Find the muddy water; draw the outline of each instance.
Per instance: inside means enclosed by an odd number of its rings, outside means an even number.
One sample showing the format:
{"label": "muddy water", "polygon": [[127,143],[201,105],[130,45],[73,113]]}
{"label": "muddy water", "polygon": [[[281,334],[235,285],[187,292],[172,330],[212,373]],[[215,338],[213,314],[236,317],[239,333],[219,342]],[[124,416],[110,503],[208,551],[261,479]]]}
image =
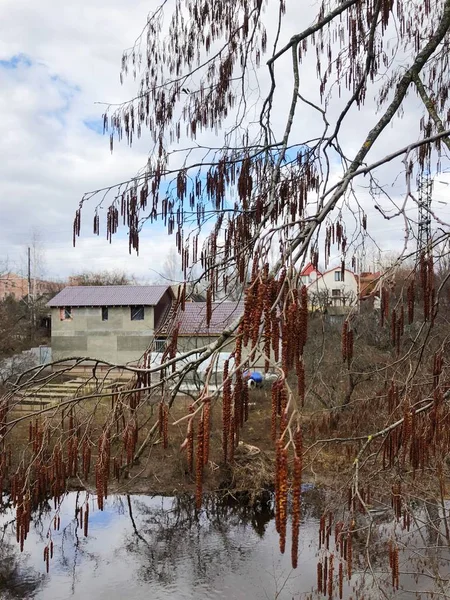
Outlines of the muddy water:
{"label": "muddy water", "polygon": [[[285,556],[280,554],[270,497],[253,511],[241,504],[219,501],[213,497],[207,499],[203,510],[197,514],[192,497],[113,496],[108,499],[103,512],[97,510],[93,498],[87,500],[90,506],[89,534],[86,539],[74,516],[76,507],[86,502],[85,492],[67,494],[60,508],[60,527],[56,532],[52,525],[53,507],[36,514],[22,554],[18,550],[13,527],[13,512],[7,511],[0,516],[0,599],[31,598],[38,600],[90,599],[101,600],[135,600],[230,599],[243,600],[308,598],[316,583],[318,522],[321,511],[320,495],[314,489],[304,494],[303,519],[301,526],[299,568],[293,571],[290,564],[289,537]],[[42,556],[49,531],[54,544],[54,555],[48,575]],[[344,583],[344,598],[356,597],[354,577],[351,585]],[[373,590],[365,599],[382,597]],[[407,588],[417,589],[410,577]],[[413,592],[395,597],[414,598]]]}

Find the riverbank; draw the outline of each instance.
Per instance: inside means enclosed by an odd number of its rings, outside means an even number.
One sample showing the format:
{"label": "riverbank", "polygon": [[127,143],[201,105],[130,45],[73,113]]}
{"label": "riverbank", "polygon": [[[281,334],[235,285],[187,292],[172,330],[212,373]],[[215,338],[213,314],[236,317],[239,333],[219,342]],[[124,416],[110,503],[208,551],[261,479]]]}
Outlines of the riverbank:
{"label": "riverbank", "polygon": [[[203,492],[226,491],[231,494],[248,493],[255,498],[262,492],[272,489],[275,476],[275,447],[270,435],[271,412],[271,389],[251,391],[249,401],[249,418],[241,431],[239,443],[235,450],[233,462],[224,463],[222,443],[222,402],[218,400],[211,404],[211,430],[209,444],[209,459],[203,470]],[[187,433],[187,419],[192,399],[188,397],[176,398],[168,416],[167,443],[165,448],[161,436],[157,436],[146,447],[139,460],[129,470],[125,465],[125,451],[122,428],[131,415],[126,413],[114,423],[111,445],[111,474],[108,485],[109,493],[135,493],[169,495],[196,492],[196,472],[189,472],[187,452],[181,449]],[[46,414],[47,424],[51,431],[50,443],[47,451],[60,442],[68,449],[67,439],[72,435],[77,437],[78,452],[77,473],[66,482],[69,490],[85,489],[95,494],[95,466],[98,441],[113,407],[111,396],[97,399],[84,400],[74,407],[73,412],[67,409],[62,413]],[[344,454],[344,448],[321,448],[314,453],[314,468],[306,461],[304,465],[302,481],[320,486],[326,485],[348,465],[348,458]],[[27,419],[22,411],[14,411],[9,414],[10,420],[19,417],[23,420],[16,424],[10,435],[12,446],[25,448],[25,452],[30,452],[30,422],[34,428],[42,421],[40,416]],[[137,448],[145,441],[158,418],[158,403],[142,404],[135,415],[139,424]],[[91,466],[89,477],[85,479],[82,469],[82,450],[84,430],[89,423]],[[12,453],[12,471],[20,459],[22,454]],[[121,468],[113,469],[115,460]],[[305,432],[309,428],[305,415]]]}

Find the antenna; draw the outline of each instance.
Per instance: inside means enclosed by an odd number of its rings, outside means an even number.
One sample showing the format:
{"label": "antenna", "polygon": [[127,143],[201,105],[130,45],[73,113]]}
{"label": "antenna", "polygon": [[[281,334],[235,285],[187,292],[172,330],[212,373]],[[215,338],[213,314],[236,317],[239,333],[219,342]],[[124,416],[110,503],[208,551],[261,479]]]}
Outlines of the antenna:
{"label": "antenna", "polygon": [[427,252],[429,248],[431,239],[431,216],[430,211],[431,207],[433,182],[431,176],[429,165],[422,170],[418,177],[418,233],[417,246],[418,256]]}

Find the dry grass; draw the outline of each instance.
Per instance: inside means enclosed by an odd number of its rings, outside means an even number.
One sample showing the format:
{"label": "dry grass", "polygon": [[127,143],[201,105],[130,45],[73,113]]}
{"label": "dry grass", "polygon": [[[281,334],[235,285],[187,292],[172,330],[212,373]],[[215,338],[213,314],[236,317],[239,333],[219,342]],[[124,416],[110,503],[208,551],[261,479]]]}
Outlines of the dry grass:
{"label": "dry grass", "polygon": [[[232,466],[223,464],[222,445],[221,400],[212,405],[211,416],[210,459],[204,473],[204,491],[213,491],[226,488],[236,492],[266,489],[272,480],[273,446],[267,431],[267,424],[270,420],[270,390],[251,392],[249,422],[245,424],[241,437],[245,444],[236,449],[235,462]],[[158,437],[148,447],[137,464],[118,481],[111,481],[110,491],[121,491],[171,494],[195,491],[195,474],[189,474],[185,452],[179,450],[186,436],[186,421],[173,425],[187,414],[192,400],[187,397],[178,397],[170,411],[168,432],[169,440],[168,447],[164,450],[162,442]],[[99,399],[82,400],[74,409],[81,438],[88,425],[91,441],[96,442],[111,414],[112,400],[109,395]],[[31,418],[22,420],[13,427],[7,437],[7,443],[17,450],[12,452],[12,467],[14,471],[22,460],[26,465],[31,454],[31,446],[29,442],[29,423],[44,419],[31,413]],[[55,411],[46,412],[45,422],[51,433],[49,451],[62,436],[68,435],[69,420],[68,410],[64,410],[64,434],[62,427],[62,414],[55,406]],[[138,447],[145,439],[158,417],[158,405],[146,404],[138,409],[139,434]],[[111,457],[120,456],[123,450],[122,436],[115,424],[113,431],[116,435],[111,442]],[[94,479],[92,474],[88,482],[77,477],[72,479],[69,484],[75,488],[82,486],[94,490]],[[24,410],[11,410],[9,420],[25,416]],[[93,447],[93,464],[95,460],[95,448]]]}

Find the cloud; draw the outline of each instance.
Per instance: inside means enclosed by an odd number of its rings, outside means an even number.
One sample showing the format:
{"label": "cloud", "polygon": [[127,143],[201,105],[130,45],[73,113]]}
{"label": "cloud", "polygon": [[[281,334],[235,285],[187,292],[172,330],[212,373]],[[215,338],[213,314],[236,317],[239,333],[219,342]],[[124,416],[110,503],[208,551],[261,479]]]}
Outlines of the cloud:
{"label": "cloud", "polygon": [[[102,113],[105,106],[96,102],[119,102],[133,96],[136,90],[132,78],[127,79],[122,87],[119,82],[120,61],[123,49],[130,46],[141,30],[150,7],[147,1],[133,0],[125,4],[120,0],[81,0],[63,7],[54,0],[41,0],[38,4],[3,0],[0,6],[2,33],[0,41],[0,109],[2,116],[0,179],[1,216],[0,223],[0,258],[8,256],[11,264],[20,264],[33,227],[41,232],[46,250],[48,276],[63,278],[79,270],[122,267],[146,279],[150,267],[159,270],[174,240],[166,236],[161,225],[147,227],[143,236],[140,258],[128,257],[128,244],[123,235],[111,245],[89,233],[91,212],[83,213],[83,239],[72,249],[72,225],[74,212],[83,193],[133,176],[147,161],[150,145],[148,136],[135,142],[131,149],[124,143],[115,145],[114,153],[110,154],[107,136],[102,135]],[[407,101],[405,114],[383,133],[379,149],[370,153],[368,160],[375,160],[393,149],[419,138],[418,119],[421,109],[420,103],[412,93]],[[374,98],[368,97],[366,105],[344,125],[340,136],[344,151],[349,157],[359,148],[368,130],[379,118]],[[383,244],[393,248],[401,245],[401,222],[387,222],[381,217],[365,187],[367,181],[361,178],[356,184],[357,198],[369,216],[369,223]],[[272,124],[279,137],[285,129],[287,112],[292,94],[292,68],[288,52],[276,67],[277,82]],[[322,115],[309,106],[301,105],[294,121],[292,138],[297,144],[316,136],[322,125]],[[317,8],[315,4],[291,3],[282,31],[282,42],[311,23]],[[318,103],[317,88],[316,59],[313,51],[301,64],[301,90],[308,99]],[[397,160],[380,170],[380,181],[387,185],[383,189],[400,202],[402,163]],[[247,113],[248,120],[256,119],[260,108],[259,98],[267,92],[269,81],[267,70],[264,66],[258,73],[260,89],[253,86]],[[269,2],[266,17],[270,42],[275,32],[277,3]],[[348,93],[333,96],[329,106],[330,116],[335,118],[348,99]],[[199,142],[217,146],[218,140],[214,132],[206,131]],[[338,179],[339,169],[336,155],[331,155],[334,176]],[[182,154],[177,154],[171,161],[171,165],[181,164]],[[440,210],[450,219],[449,207],[440,204]],[[381,195],[379,201],[384,209],[390,203]],[[441,186],[440,197],[447,198],[446,186]]]}

